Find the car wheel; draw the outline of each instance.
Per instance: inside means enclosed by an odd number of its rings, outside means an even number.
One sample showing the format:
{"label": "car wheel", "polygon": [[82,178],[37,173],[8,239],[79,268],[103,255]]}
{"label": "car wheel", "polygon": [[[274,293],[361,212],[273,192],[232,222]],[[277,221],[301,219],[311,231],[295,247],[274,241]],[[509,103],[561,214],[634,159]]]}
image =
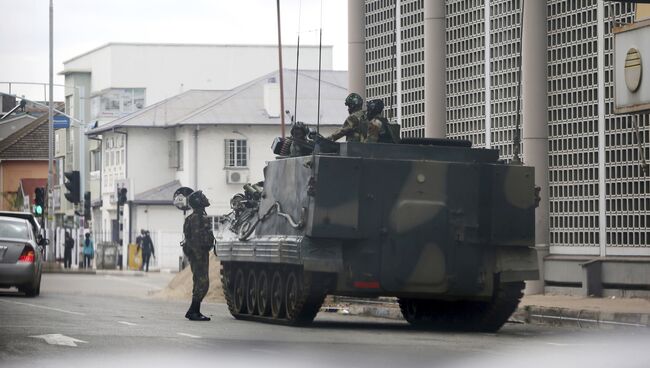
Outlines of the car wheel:
{"label": "car wheel", "polygon": [[19,291],[24,292],[26,297],[35,297],[39,295],[40,293],[41,278],[41,274],[40,273],[37,279],[34,284],[23,288],[19,288]]}

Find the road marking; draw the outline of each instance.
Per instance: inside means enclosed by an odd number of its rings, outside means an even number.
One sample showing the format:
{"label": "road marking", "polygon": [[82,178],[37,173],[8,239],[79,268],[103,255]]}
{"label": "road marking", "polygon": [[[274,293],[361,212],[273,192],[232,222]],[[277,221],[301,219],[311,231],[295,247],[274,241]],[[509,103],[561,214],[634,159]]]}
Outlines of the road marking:
{"label": "road marking", "polygon": [[0,299],[1,302],[11,303],[19,305],[23,305],[38,308],[50,310],[75,315],[84,316],[87,314],[62,309],[50,307],[39,305],[21,302],[12,301]]}
{"label": "road marking", "polygon": [[193,338],[201,338],[201,336],[194,335],[185,333],[178,332],[177,334],[181,336],[183,336]]}
{"label": "road marking", "polygon": [[75,347],[79,346],[75,343],[88,343],[85,341],[81,340],[71,337],[60,334],[48,334],[44,335],[30,336],[29,337],[42,339],[50,345],[54,345],[67,346]]}
{"label": "road marking", "polygon": [[137,326],[137,324],[135,323],[124,321],[118,321],[117,323],[123,324],[129,326]]}

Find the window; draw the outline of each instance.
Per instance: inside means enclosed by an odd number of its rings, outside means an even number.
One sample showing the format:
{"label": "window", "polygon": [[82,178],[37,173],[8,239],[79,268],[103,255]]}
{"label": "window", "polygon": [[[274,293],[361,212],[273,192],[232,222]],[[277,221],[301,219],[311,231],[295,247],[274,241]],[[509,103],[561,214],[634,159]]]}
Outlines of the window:
{"label": "window", "polygon": [[92,150],[94,151],[90,151],[90,171],[100,171],[101,169],[101,151],[99,150]]}
{"label": "window", "polygon": [[183,141],[179,140],[180,141],[169,141],[169,168],[175,168],[179,171],[183,171]]}
{"label": "window", "polygon": [[245,140],[237,140],[232,139],[228,140],[225,140],[225,167],[247,167],[248,158],[247,141]]}
{"label": "window", "polygon": [[94,96],[91,101],[91,119],[122,116],[141,109],[145,106],[145,88],[128,88],[126,89],[110,89],[103,92],[99,95]]}

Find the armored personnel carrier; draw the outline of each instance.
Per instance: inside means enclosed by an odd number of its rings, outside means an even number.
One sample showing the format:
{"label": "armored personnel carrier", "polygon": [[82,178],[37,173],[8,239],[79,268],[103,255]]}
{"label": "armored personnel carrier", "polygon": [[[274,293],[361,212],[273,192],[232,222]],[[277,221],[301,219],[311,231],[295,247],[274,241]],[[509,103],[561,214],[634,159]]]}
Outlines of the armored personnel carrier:
{"label": "armored personnel carrier", "polygon": [[413,325],[440,329],[496,331],[506,322],[519,303],[525,280],[539,279],[534,244],[534,211],[537,203],[533,168],[506,164],[498,159],[498,151],[489,149],[472,149],[469,141],[412,139],[397,144],[335,143],[321,140],[310,155],[298,157],[280,157],[266,166],[264,182],[249,186],[232,200],[231,228],[236,235],[218,240],[217,250],[222,266],[223,289],[230,312],[236,318],[294,325],[307,325],[314,319],[327,295],[362,297],[396,296],[405,319]]}

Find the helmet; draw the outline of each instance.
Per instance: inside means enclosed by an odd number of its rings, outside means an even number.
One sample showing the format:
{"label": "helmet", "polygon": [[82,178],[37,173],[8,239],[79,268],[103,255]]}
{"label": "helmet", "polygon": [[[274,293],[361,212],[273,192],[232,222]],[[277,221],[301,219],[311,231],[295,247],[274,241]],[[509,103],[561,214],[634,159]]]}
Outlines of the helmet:
{"label": "helmet", "polygon": [[189,195],[188,200],[188,202],[191,208],[196,210],[197,209],[202,209],[206,207],[210,206],[209,200],[207,198],[203,193],[201,190],[198,190]]}
{"label": "helmet", "polygon": [[369,117],[373,117],[380,114],[383,110],[384,106],[384,104],[383,100],[379,99],[374,99],[376,100],[371,100],[367,102],[367,114]]}
{"label": "helmet", "polygon": [[295,122],[292,126],[290,132],[291,135],[294,136],[294,132],[297,131],[301,130],[302,131],[304,136],[307,136],[307,134],[309,131],[309,130],[306,125],[302,122],[298,121],[299,122]]}
{"label": "helmet", "polygon": [[363,99],[359,94],[355,93],[350,93],[347,97],[345,101],[345,105],[351,110],[359,109],[362,107],[363,103]]}

